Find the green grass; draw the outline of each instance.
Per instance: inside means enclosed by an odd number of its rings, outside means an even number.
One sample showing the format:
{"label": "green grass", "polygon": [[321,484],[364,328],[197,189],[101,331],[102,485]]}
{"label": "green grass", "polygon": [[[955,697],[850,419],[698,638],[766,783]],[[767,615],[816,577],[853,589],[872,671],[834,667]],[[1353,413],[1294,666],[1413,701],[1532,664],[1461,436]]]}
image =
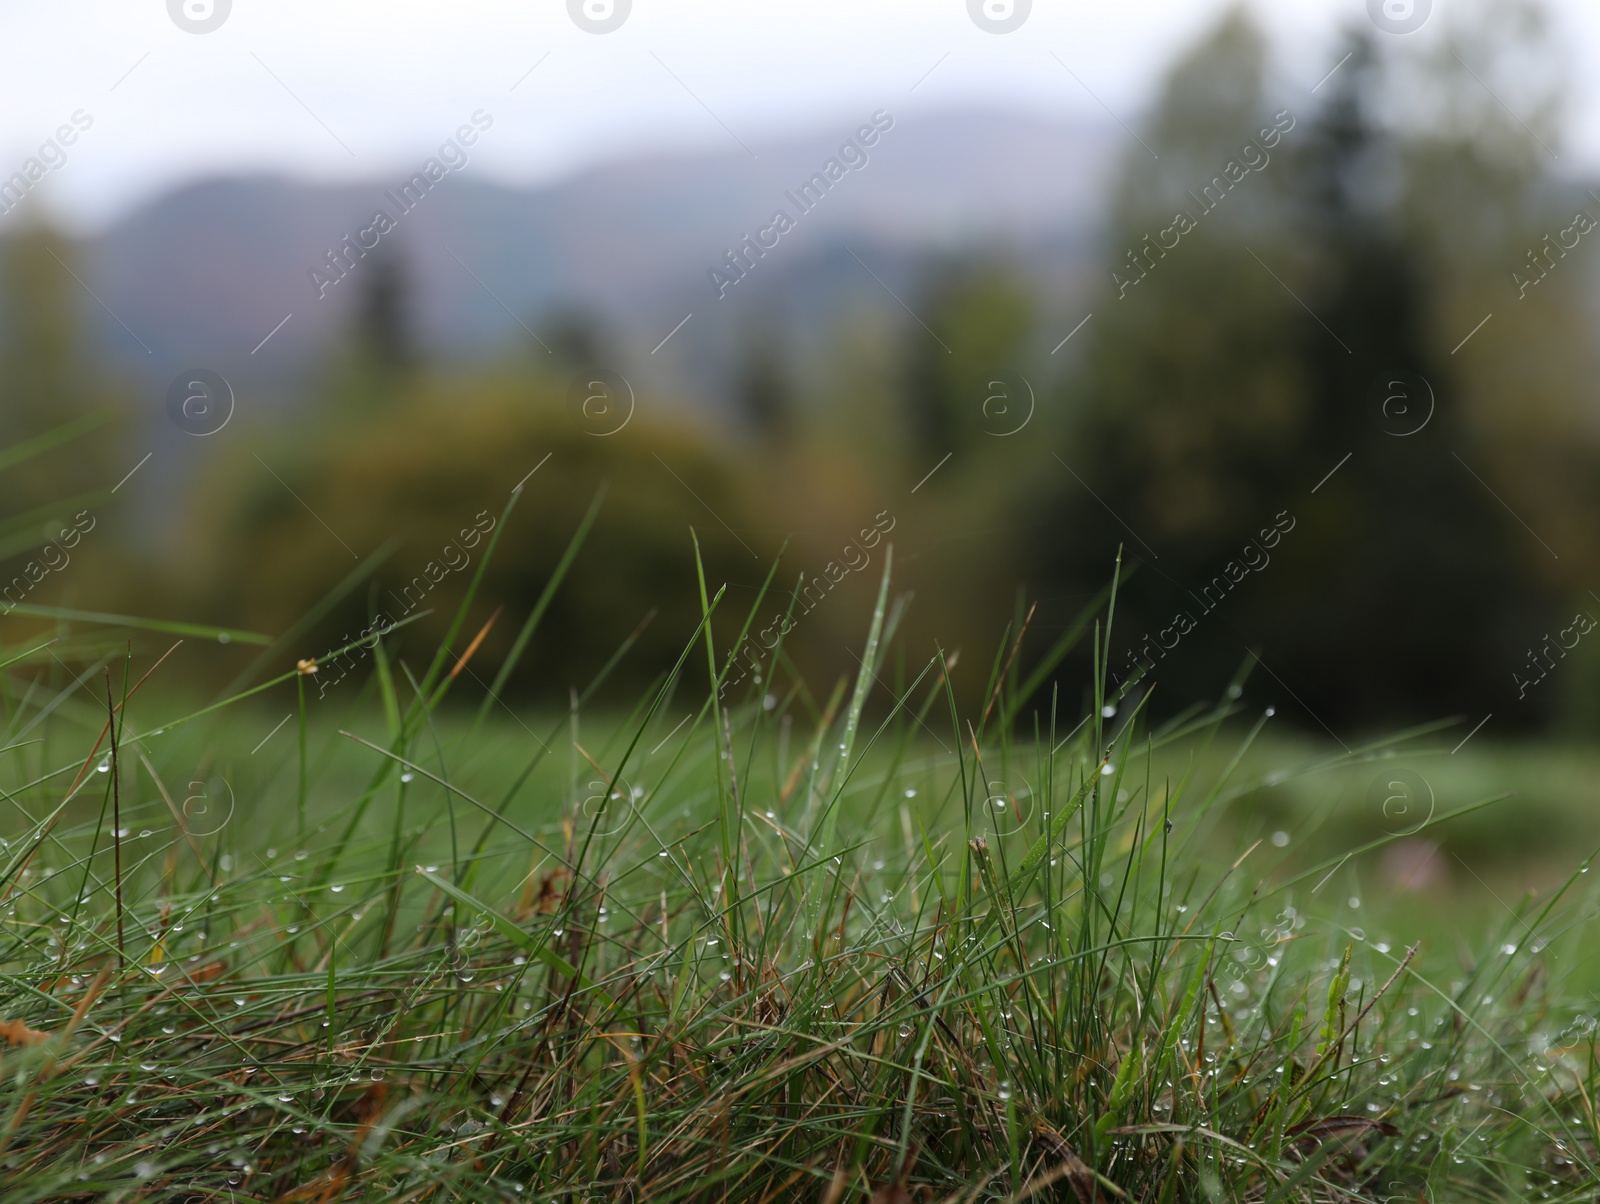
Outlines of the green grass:
{"label": "green grass", "polygon": [[[1595,900],[1585,853],[1571,847],[1537,894],[1480,891],[1459,869],[1430,895],[1399,889],[1382,867],[1398,841],[1471,864],[1480,847],[1452,835],[1504,807],[1449,755],[1460,729],[1425,731],[1332,754],[1292,739],[1263,744],[1267,715],[1239,688],[1158,726],[1093,680],[1028,711],[1022,667],[1064,656],[1001,640],[989,671],[899,644],[886,575],[855,679],[815,694],[789,677],[717,698],[731,652],[708,635],[729,616],[712,589],[678,666],[625,713],[513,714],[463,705],[444,649],[410,664],[399,631],[365,654],[363,679],[323,702],[292,671],[221,706],[180,708],[153,655],[98,654],[81,621],[60,623],[61,644],[6,653],[1,779],[10,815],[1,856],[0,1198],[167,1200],[1586,1200],[1597,1182],[1593,975],[1583,927]],[[1425,825],[1370,812],[1368,785],[1398,753],[1443,783]],[[986,706],[962,709],[948,674],[978,673]],[[1099,663],[1114,644],[1103,616],[1077,629]],[[51,658],[71,644],[80,681]],[[469,595],[451,635],[465,649]]]}

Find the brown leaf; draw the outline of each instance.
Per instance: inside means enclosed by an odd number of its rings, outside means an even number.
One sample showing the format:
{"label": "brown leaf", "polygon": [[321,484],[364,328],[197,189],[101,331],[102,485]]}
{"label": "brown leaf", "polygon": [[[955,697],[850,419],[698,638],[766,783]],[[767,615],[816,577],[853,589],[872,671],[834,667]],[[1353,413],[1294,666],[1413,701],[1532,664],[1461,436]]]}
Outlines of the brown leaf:
{"label": "brown leaf", "polygon": [[906,1187],[900,1183],[894,1183],[881,1186],[872,1196],[872,1204],[913,1204],[912,1197]]}
{"label": "brown leaf", "polygon": [[0,1036],[11,1046],[18,1047],[36,1044],[49,1039],[49,1033],[29,1028],[22,1020],[0,1021]]}
{"label": "brown leaf", "polygon": [[373,1083],[367,1087],[357,1101],[355,1107],[357,1116],[361,1122],[362,1137],[382,1115],[388,1092],[388,1084],[380,1081]]}

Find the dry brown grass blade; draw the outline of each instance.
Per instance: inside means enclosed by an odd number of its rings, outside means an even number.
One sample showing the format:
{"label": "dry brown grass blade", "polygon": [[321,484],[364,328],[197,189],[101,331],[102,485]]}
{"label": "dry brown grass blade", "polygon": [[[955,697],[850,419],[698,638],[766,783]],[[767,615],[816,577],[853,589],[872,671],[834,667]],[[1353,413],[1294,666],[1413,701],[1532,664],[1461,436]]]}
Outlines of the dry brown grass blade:
{"label": "dry brown grass blade", "polygon": [[[117,703],[113,709],[113,714],[120,711],[126,703],[161,666],[184,641],[180,639],[164,653],[128,692],[122,703]],[[110,722],[108,721],[65,796],[69,799],[87,774],[101,745],[110,732]]]}
{"label": "dry brown grass blade", "polygon": [[[1342,1027],[1337,1037],[1323,1054],[1313,1060],[1307,1069],[1302,1081],[1310,1081],[1315,1074],[1331,1056],[1334,1060],[1333,1065],[1338,1065],[1338,1052],[1349,1035],[1357,1029],[1362,1021],[1377,1003],[1389,990],[1415,957],[1420,948],[1420,941],[1410,947],[1393,972],[1352,1021]],[[1222,1003],[1217,999],[1219,1009]]]}
{"label": "dry brown grass blade", "polygon": [[184,822],[181,811],[174,803],[169,792],[142,747],[137,749],[138,758],[150,776],[164,802],[172,813],[179,829],[194,854],[197,861],[215,886],[216,880],[214,872],[203,856]]}
{"label": "dry brown grass blade", "polygon": [[468,646],[448,675],[450,679],[456,678],[467,665],[484,640],[504,609],[503,604],[495,610]]}
{"label": "dry brown grass blade", "polygon": [[1091,1204],[1099,1198],[1093,1171],[1076,1153],[1064,1136],[1042,1119],[1034,1123],[1034,1133],[1040,1144],[1058,1165],[1050,1172],[1024,1186],[1016,1199],[1025,1199],[1047,1186],[1065,1178],[1080,1204]]}
{"label": "dry brown grass blade", "polygon": [[[71,1018],[61,1033],[63,1046],[76,1031],[86,1014],[105,986],[110,977],[110,970],[103,970],[90,985],[77,1005]],[[5,1153],[16,1131],[28,1114],[38,1094],[37,1085],[24,1098],[13,1113],[10,1121],[0,1139],[0,1156]],[[55,1074],[59,1050],[49,1056],[37,1075],[36,1084],[48,1082]]]}
{"label": "dry brown grass blade", "polygon": [[1036,602],[1031,605],[1005,663],[996,679],[995,687],[980,719],[979,726],[984,726],[998,698],[1036,610],[1038,606]]}
{"label": "dry brown grass blade", "polygon": [[826,1193],[822,1199],[822,1204],[837,1204],[842,1197],[849,1181],[849,1172],[841,1167],[836,1170]]}
{"label": "dry brown grass blade", "polygon": [[1298,1138],[1313,1138],[1319,1141],[1376,1131],[1388,1136],[1398,1133],[1398,1128],[1390,1121],[1355,1115],[1334,1115],[1327,1117],[1305,1121],[1290,1127],[1286,1130],[1287,1135]]}

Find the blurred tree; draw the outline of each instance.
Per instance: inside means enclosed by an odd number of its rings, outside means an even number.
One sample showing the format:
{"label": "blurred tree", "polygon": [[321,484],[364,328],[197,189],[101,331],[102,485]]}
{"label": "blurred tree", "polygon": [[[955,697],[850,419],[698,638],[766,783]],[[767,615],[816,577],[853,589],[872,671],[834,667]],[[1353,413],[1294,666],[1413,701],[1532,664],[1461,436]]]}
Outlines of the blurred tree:
{"label": "blurred tree", "polygon": [[1435,337],[1455,368],[1462,416],[1487,458],[1479,473],[1558,555],[1537,549],[1527,568],[1537,579],[1580,594],[1592,585],[1600,559],[1600,349],[1593,337],[1596,275],[1600,264],[1600,196],[1562,170],[1558,154],[1566,91],[1561,35],[1540,5],[1523,0],[1463,0],[1441,14],[1447,24],[1430,51],[1397,60],[1392,117],[1405,140],[1400,204],[1407,233],[1436,283]]}
{"label": "blurred tree", "polygon": [[[242,448],[209,479],[189,539],[208,554],[180,589],[203,598],[206,613],[257,630],[286,630],[364,560],[393,540],[399,545],[374,573],[376,609],[396,619],[408,613],[433,612],[396,640],[408,664],[425,663],[454,614],[515,484],[525,489],[479,594],[462,645],[501,603],[506,611],[477,655],[479,676],[489,682],[602,484],[607,499],[572,574],[556,598],[513,683],[516,691],[565,700],[569,684],[581,688],[653,609],[658,614],[615,679],[626,694],[674,663],[701,616],[690,527],[697,530],[712,588],[730,583],[725,622],[734,625],[761,582],[776,541],[759,539],[750,495],[714,444],[693,428],[651,424],[642,413],[614,436],[598,438],[574,428],[567,417],[563,385],[513,371],[500,378],[462,376],[421,379],[404,403],[351,439],[303,435],[266,455],[292,495]],[[285,663],[321,652],[367,624],[365,583],[303,636]]]}
{"label": "blurred tree", "polygon": [[408,393],[418,385],[419,356],[411,324],[410,278],[400,251],[390,248],[363,263],[356,274],[357,294],[355,310],[347,335],[334,347],[318,390],[322,407],[334,422],[363,423],[402,404]]}
{"label": "blurred tree", "polygon": [[378,256],[361,275],[357,319],[357,337],[362,357],[377,373],[394,376],[410,367],[414,359],[414,348],[408,308],[407,272],[397,251]]}
{"label": "blurred tree", "polygon": [[[1300,469],[1290,453],[1304,436],[1309,418],[1301,369],[1292,348],[1298,307],[1271,273],[1282,273],[1290,239],[1284,140],[1295,135],[1277,129],[1262,92],[1266,53],[1260,35],[1237,10],[1172,71],[1141,146],[1130,149],[1126,173],[1113,205],[1108,293],[1094,308],[1083,372],[1073,387],[1085,439],[1073,470],[1144,540],[1166,553],[1176,570],[1197,573],[1213,564],[1236,533],[1270,516]],[[1091,547],[1101,564],[1130,533],[1119,527]],[[1245,147],[1269,142],[1252,156],[1259,165],[1232,183],[1226,166],[1245,164]]]}
{"label": "blurred tree", "polygon": [[605,321],[595,313],[580,309],[567,309],[555,314],[545,325],[542,341],[548,349],[539,348],[535,358],[542,367],[549,367],[558,378],[565,379],[574,373],[597,366],[619,370],[613,362],[615,347]]}
{"label": "blurred tree", "polygon": [[744,331],[737,356],[736,400],[741,415],[760,440],[770,448],[781,446],[794,431],[795,392],[781,338],[781,326],[769,316],[751,322]]}
{"label": "blurred tree", "polygon": [[46,226],[32,226],[5,241],[3,264],[3,324],[0,328],[0,387],[5,393],[5,403],[0,406],[0,436],[8,444],[30,437],[81,415],[87,382],[80,350],[80,335],[72,290],[76,288],[66,265],[73,255],[65,240]]}
{"label": "blurred tree", "polygon": [[[1357,32],[1340,50],[1349,54],[1308,130],[1296,164],[1297,208],[1309,256],[1302,275],[1307,311],[1300,313],[1296,346],[1304,364],[1312,419],[1295,457],[1302,481],[1284,501],[1306,517],[1304,532],[1284,545],[1268,587],[1245,594],[1238,612],[1242,627],[1281,659],[1274,668],[1295,674],[1320,711],[1366,721],[1403,711],[1446,713],[1467,703],[1488,706],[1510,677],[1499,634],[1518,621],[1536,620],[1537,593],[1526,579],[1529,557],[1512,520],[1467,465],[1487,463],[1463,418],[1458,388],[1431,334],[1436,286],[1397,206],[1403,144],[1382,127],[1374,106],[1384,94],[1383,72],[1369,34]],[[1348,456],[1348,460],[1314,499],[1308,489]]]}
{"label": "blurred tree", "polygon": [[922,292],[916,310],[920,320],[904,327],[903,341],[905,405],[913,463],[932,463],[957,448],[974,449],[983,431],[988,383],[998,370],[1020,371],[1034,324],[1033,296],[1004,267],[991,263],[942,264]]}
{"label": "blurred tree", "polygon": [[[1199,589],[1235,557],[1244,534],[1269,526],[1304,473],[1303,446],[1312,418],[1297,346],[1300,309],[1274,274],[1285,275],[1294,246],[1286,153],[1302,114],[1272,115],[1264,95],[1265,47],[1258,30],[1236,9],[1173,67],[1139,143],[1129,148],[1120,184],[1111,200],[1103,288],[1091,303],[1092,321],[1080,335],[1079,360],[1067,383],[1067,425],[1059,461],[1047,459],[1034,497],[1019,507],[1016,524],[1025,560],[1038,564],[1046,596],[1064,597],[1069,612],[1107,577],[1119,546],[1148,569],[1119,605],[1126,644],[1167,624],[1176,608],[1198,609],[1188,589]],[[1185,698],[1239,663],[1245,641],[1216,620],[1208,637],[1192,637],[1185,651],[1187,674],[1172,693]],[[1119,655],[1114,672],[1130,671]]]}
{"label": "blurred tree", "polygon": [[[1397,131],[1389,110],[1392,76],[1366,37],[1355,36],[1319,110],[1269,112],[1264,92],[1265,44],[1237,9],[1173,68],[1141,144],[1133,148],[1113,207],[1108,276],[1071,390],[1066,478],[1054,481],[1034,537],[1059,586],[1081,591],[1101,577],[1118,543],[1149,569],[1123,600],[1124,643],[1140,649],[1148,631],[1171,638],[1176,610],[1202,623],[1156,670],[1174,703],[1216,689],[1250,649],[1321,719],[1348,725],[1489,706],[1509,682],[1506,633],[1533,622],[1552,598],[1529,568],[1539,553],[1469,466],[1488,473],[1497,458],[1463,393],[1449,348],[1472,326],[1455,329],[1457,268],[1440,270],[1436,215],[1461,205],[1449,188],[1427,189],[1464,172],[1430,135],[1427,172],[1416,171],[1418,131]],[[1537,179],[1494,172],[1507,212],[1528,211]],[[1452,153],[1467,163],[1487,159],[1472,133],[1460,133]],[[1500,127],[1494,133],[1502,160],[1515,141]],[[1110,667],[1127,673],[1137,656]]]}
{"label": "blurred tree", "polygon": [[[96,426],[95,415],[112,416],[117,406],[85,354],[72,272],[73,250],[68,241],[46,225],[27,226],[0,244],[0,449],[9,449],[70,426],[87,434]],[[25,530],[14,530],[13,522],[0,523],[0,550],[30,547],[37,527],[60,516],[53,509],[88,501],[116,484],[110,459],[112,442],[105,432],[70,441],[0,471],[0,514],[9,519],[26,518]]]}

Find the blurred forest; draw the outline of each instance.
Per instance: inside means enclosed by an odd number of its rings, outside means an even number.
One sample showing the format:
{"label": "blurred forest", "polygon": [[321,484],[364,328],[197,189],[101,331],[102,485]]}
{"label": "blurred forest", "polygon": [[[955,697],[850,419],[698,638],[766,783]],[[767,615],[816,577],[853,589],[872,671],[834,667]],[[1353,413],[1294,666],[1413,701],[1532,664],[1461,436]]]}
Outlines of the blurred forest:
{"label": "blurred forest", "polygon": [[[1597,280],[1589,242],[1554,242],[1600,200],[1560,172],[1560,51],[1538,6],[1526,0],[1451,5],[1447,38],[1426,55],[1354,30],[1325,61],[1343,64],[1315,90],[1282,81],[1262,34],[1234,11],[1173,65],[1127,153],[1100,237],[1104,270],[1094,296],[1039,296],[1016,263],[981,250],[929,255],[921,287],[893,325],[840,324],[825,372],[801,372],[779,312],[753,313],[737,364],[737,422],[691,399],[639,396],[625,428],[599,436],[569,416],[573,379],[621,363],[601,314],[529,315],[550,351],[528,344],[474,365],[432,361],[410,332],[404,257],[360,274],[361,312],[313,391],[270,415],[242,412],[210,441],[206,468],[157,538],[109,490],[147,447],[142,433],[166,402],[120,389],[85,353],[72,245],[42,225],[5,239],[0,359],[0,548],[7,576],[23,572],[46,535],[86,509],[98,518],[67,572],[40,581],[29,602],[216,623],[285,637],[268,652],[272,672],[349,640],[376,614],[404,611],[403,593],[466,527],[499,516],[517,481],[527,480],[457,648],[503,606],[476,657],[480,695],[597,499],[598,515],[509,687],[512,697],[566,703],[632,638],[606,686],[624,699],[675,662],[699,617],[692,527],[712,586],[727,582],[721,637],[733,636],[782,550],[758,628],[882,513],[894,520],[895,588],[915,594],[904,621],[914,647],[960,649],[972,660],[961,687],[976,693],[1007,627],[1038,602],[1020,663],[1038,655],[1107,584],[1120,547],[1125,566],[1110,673],[1158,687],[1158,711],[1216,692],[1252,656],[1296,723],[1346,730],[1494,710],[1510,725],[1592,732],[1600,721],[1600,639],[1578,645],[1545,686],[1520,691],[1532,650],[1600,601],[1600,429],[1593,346]],[[775,686],[852,672],[883,562],[881,549],[796,627]],[[399,635],[402,659],[424,657],[467,587],[482,544],[425,591],[433,615]],[[216,685],[247,680],[254,652],[232,647],[209,654]],[[1091,317],[1064,347],[1043,318],[1063,306]],[[1035,396],[996,403],[989,382],[1005,371],[1027,379]],[[48,624],[18,611],[0,629],[8,646]],[[1062,686],[1083,689],[1081,659]]]}

